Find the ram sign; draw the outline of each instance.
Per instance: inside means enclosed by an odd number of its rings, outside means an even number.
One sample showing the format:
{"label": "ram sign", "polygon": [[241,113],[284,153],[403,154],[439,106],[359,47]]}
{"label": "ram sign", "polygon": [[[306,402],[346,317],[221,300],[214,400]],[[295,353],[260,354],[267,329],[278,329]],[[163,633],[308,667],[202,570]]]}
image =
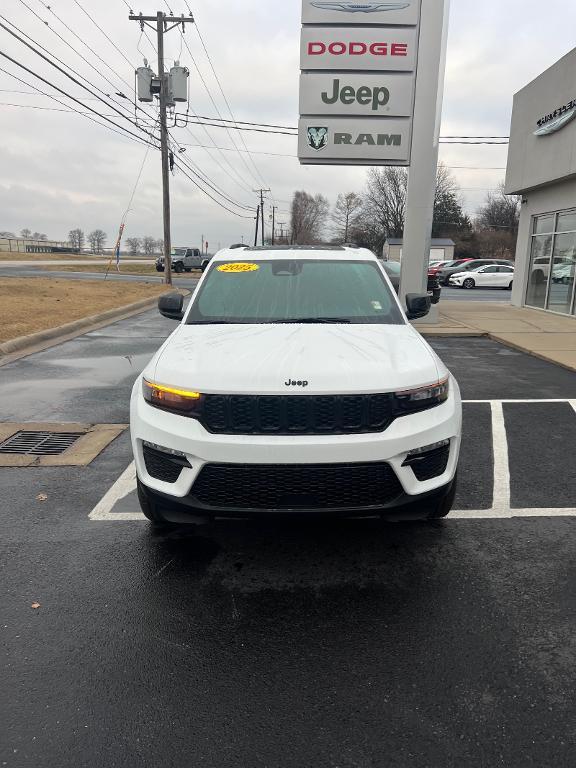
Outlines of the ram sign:
{"label": "ram sign", "polygon": [[411,122],[410,118],[398,119],[316,118],[301,118],[299,128],[299,141],[298,152],[301,162],[305,163],[343,165],[351,164],[366,165],[379,165],[385,156],[387,165],[405,165],[409,163],[411,136]]}
{"label": "ram sign", "polygon": [[299,159],[304,164],[410,165],[412,128],[418,55],[420,0],[389,2],[334,0],[303,0],[301,48]]}

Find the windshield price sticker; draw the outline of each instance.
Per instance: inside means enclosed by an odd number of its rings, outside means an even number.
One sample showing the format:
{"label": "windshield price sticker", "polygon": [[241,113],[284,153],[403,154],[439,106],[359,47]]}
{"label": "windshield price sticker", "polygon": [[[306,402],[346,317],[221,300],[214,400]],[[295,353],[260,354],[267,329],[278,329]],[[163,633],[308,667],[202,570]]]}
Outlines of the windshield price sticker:
{"label": "windshield price sticker", "polygon": [[217,271],[228,273],[236,273],[251,272],[255,271],[259,269],[259,265],[252,263],[227,263],[229,264],[224,264],[217,267]]}

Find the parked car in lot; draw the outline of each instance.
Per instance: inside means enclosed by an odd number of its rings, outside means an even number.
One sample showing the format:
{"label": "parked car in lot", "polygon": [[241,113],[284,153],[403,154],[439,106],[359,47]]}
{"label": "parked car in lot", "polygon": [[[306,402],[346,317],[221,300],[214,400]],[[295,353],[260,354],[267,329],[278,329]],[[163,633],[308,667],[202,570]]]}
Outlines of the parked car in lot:
{"label": "parked car in lot", "polygon": [[[401,265],[400,262],[390,261],[381,261],[382,264],[397,294],[400,286]],[[438,279],[435,275],[428,274],[427,290],[432,300],[432,304],[437,304],[440,300],[441,294],[441,290]]]}
{"label": "parked car in lot", "polygon": [[470,260],[464,260],[449,266],[444,267],[438,271],[438,278],[441,285],[449,285],[449,280],[451,276],[459,272],[466,272],[475,270],[481,267],[495,265],[501,265],[514,266],[513,262],[509,260],[493,259],[474,259]]}
{"label": "parked car in lot", "polygon": [[131,436],[137,471],[138,496],[145,516],[155,524],[196,523],[218,518],[270,517],[323,515],[429,519],[447,516],[454,499],[461,434],[461,401],[457,381],[409,321],[427,315],[432,299],[426,294],[408,294],[404,310],[380,261],[367,249],[336,246],[283,246],[219,250],[204,273],[185,311],[181,293],[166,294],[159,299],[160,313],[180,323],[135,382],[131,400]]}
{"label": "parked car in lot", "polygon": [[[180,273],[185,271],[189,272],[193,269],[200,269],[204,258],[201,253],[200,249],[184,247],[176,247],[171,249],[171,263],[173,271]],[[165,272],[165,261],[163,255],[156,260],[156,270],[159,272]]]}
{"label": "parked car in lot", "polygon": [[473,259],[464,258],[464,259],[453,260],[440,262],[436,264],[431,264],[428,270],[428,274],[437,276],[442,269],[446,267],[447,268],[453,266],[458,266]]}
{"label": "parked car in lot", "polygon": [[499,288],[511,290],[513,285],[514,267],[507,265],[493,265],[478,267],[473,270],[456,273],[450,276],[448,285],[468,289],[472,289],[477,287],[490,288]]}
{"label": "parked car in lot", "polygon": [[576,266],[574,262],[567,262],[559,264],[555,264],[552,271],[552,282],[557,283],[569,284],[574,281],[575,277]]}

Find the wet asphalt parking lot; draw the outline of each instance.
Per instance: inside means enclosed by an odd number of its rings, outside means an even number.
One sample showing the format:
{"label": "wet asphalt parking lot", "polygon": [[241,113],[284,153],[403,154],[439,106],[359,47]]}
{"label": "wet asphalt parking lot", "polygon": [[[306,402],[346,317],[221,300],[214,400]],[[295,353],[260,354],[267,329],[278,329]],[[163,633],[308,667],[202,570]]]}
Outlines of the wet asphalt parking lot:
{"label": "wet asphalt parking lot", "polygon": [[[391,525],[368,521],[309,524],[220,523],[199,533],[183,528],[167,534],[151,533],[145,521],[110,511],[106,520],[89,517],[132,460],[126,432],[86,468],[0,469],[2,685],[0,689],[0,766],[163,766],[339,768],[469,766],[570,766],[576,762],[576,519],[576,375],[484,339],[452,339],[432,343],[459,380],[465,404],[464,440],[455,518],[440,523]],[[127,423],[129,390],[138,371],[174,326],[151,311],[0,367],[0,421],[77,421]],[[507,458],[504,472],[495,459]]]}

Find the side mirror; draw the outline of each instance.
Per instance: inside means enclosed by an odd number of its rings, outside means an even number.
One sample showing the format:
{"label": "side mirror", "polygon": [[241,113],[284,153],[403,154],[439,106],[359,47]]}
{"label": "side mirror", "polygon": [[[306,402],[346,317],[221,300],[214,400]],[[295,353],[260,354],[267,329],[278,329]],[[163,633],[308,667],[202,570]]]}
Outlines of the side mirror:
{"label": "side mirror", "polygon": [[424,317],[429,313],[431,306],[431,297],[427,294],[412,294],[406,294],[407,319],[412,320]]}
{"label": "side mirror", "polygon": [[203,259],[201,263],[201,271],[204,272],[208,267],[210,263],[210,260],[208,259]]}
{"label": "side mirror", "polygon": [[167,318],[179,321],[183,319],[184,314],[183,309],[183,295],[176,292],[173,292],[160,297],[158,301],[158,307],[160,314]]}

